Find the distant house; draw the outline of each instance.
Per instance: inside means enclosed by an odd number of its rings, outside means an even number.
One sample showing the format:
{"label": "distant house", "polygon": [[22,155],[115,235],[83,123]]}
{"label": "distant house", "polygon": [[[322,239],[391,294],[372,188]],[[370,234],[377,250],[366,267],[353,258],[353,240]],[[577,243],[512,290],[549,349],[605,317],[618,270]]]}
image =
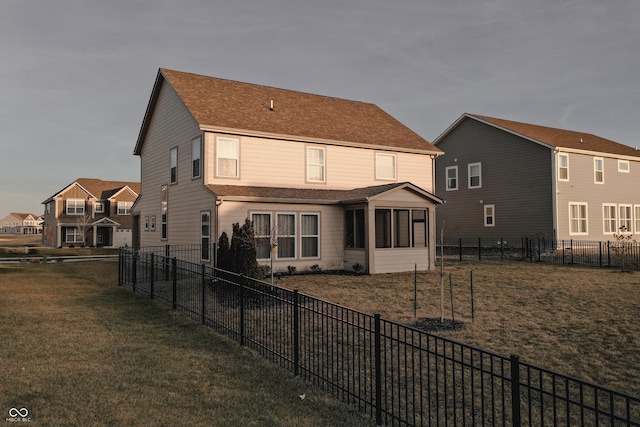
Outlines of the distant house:
{"label": "distant house", "polygon": [[29,213],[10,213],[0,219],[0,234],[38,234],[42,232],[42,218],[37,215]]}
{"label": "distant house", "polygon": [[438,230],[444,230],[445,238],[471,238],[484,237],[493,239],[531,237],[583,240],[613,240],[613,235],[623,227],[626,233],[640,234],[640,151],[595,135],[522,123],[477,115],[464,114],[433,142],[447,154],[436,160],[437,194],[446,201],[437,211]]}
{"label": "distant house", "polygon": [[442,152],[375,105],[163,69],[159,69],[134,153],[140,156],[142,194],[132,209],[139,227],[137,246],[201,244],[203,262],[215,263],[215,242],[223,232],[231,237],[233,224],[251,220],[254,226],[259,262],[266,265],[273,261],[273,271],[286,271],[289,265],[301,271],[315,265],[325,269],[351,269],[358,264],[370,273],[391,272],[433,268],[435,252],[435,207],[441,200],[433,194],[434,159]]}
{"label": "distant house", "polygon": [[136,182],[105,181],[98,179],[80,178],[42,202],[45,206],[44,213],[43,244],[55,247],[90,246],[118,247],[132,244],[132,224],[131,207],[140,193],[140,184]]}

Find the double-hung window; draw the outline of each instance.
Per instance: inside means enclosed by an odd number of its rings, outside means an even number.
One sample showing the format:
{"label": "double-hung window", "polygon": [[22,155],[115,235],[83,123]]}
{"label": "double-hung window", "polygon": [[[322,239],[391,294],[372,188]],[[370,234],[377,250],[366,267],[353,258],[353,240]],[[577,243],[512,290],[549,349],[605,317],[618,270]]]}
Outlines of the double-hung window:
{"label": "double-hung window", "polygon": [[271,213],[253,213],[251,217],[253,222],[254,234],[256,241],[256,259],[269,259],[271,250]]}
{"label": "double-hung window", "polygon": [[457,190],[458,188],[458,166],[452,166],[446,168],[446,190],[449,191]]}
{"label": "double-hung window", "polygon": [[288,259],[295,258],[296,254],[295,236],[296,232],[296,218],[295,214],[283,213],[278,213],[276,219],[277,243],[277,259]]}
{"label": "double-hung window", "polygon": [[633,229],[632,228],[632,205],[619,205],[618,209],[619,211],[619,226],[618,231],[625,234],[632,233]]}
{"label": "double-hung window", "polygon": [[482,188],[481,167],[481,163],[472,163],[468,165],[468,189]]}
{"label": "double-hung window", "polygon": [[105,211],[105,203],[101,201],[96,201],[94,205],[95,213],[104,213]]}
{"label": "double-hung window", "polygon": [[617,232],[617,206],[614,204],[603,204],[603,234],[612,234]]}
{"label": "double-hung window", "polygon": [[132,202],[118,202],[117,207],[117,214],[120,215],[130,215],[131,212]]}
{"label": "double-hung window", "polygon": [[200,177],[201,171],[201,138],[199,137],[192,140],[192,178],[196,178]]}
{"label": "double-hung window", "polygon": [[587,203],[581,203],[569,202],[569,215],[570,235],[588,235],[587,208]]}
{"label": "double-hung window", "polygon": [[304,213],[300,215],[301,223],[301,258],[319,258],[319,243],[320,239],[319,228],[319,214],[308,214]]}
{"label": "double-hung window", "polygon": [[484,205],[484,226],[487,227],[494,227],[495,225],[495,205],[491,204],[492,205]]}
{"label": "double-hung window", "polygon": [[216,140],[216,176],[230,178],[239,178],[239,140],[234,138],[218,137]]}
{"label": "double-hung window", "polygon": [[558,154],[558,181],[569,181],[569,154]]}
{"label": "double-hung window", "polygon": [[594,182],[598,184],[603,184],[604,182],[604,162],[603,158],[596,158],[598,157],[594,158]]}
{"label": "double-hung window", "polygon": [[396,172],[396,154],[376,153],[376,162],[375,166],[376,172],[376,179],[381,180],[396,180],[397,175]]}
{"label": "double-hung window", "polygon": [[170,183],[173,184],[177,183],[177,178],[178,156],[178,151],[177,146],[176,148],[172,148],[170,151]]}
{"label": "double-hung window", "polygon": [[309,146],[307,149],[307,182],[325,182],[325,149],[322,147]]}
{"label": "double-hung window", "polygon": [[85,201],[82,199],[68,199],[66,203],[66,215],[83,215],[85,211]]}
{"label": "double-hung window", "polygon": [[636,234],[640,234],[640,205],[634,205],[634,210],[635,228],[634,230]]}

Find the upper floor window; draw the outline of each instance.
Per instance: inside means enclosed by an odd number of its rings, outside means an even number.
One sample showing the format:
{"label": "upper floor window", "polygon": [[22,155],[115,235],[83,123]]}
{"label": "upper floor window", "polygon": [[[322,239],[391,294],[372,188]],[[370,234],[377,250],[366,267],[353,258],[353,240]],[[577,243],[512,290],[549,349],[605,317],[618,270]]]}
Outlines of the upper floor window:
{"label": "upper floor window", "polygon": [[314,182],[325,182],[325,149],[321,147],[307,147],[307,181]]}
{"label": "upper floor window", "polygon": [[177,147],[170,149],[170,183],[173,183],[172,184],[177,182],[177,177],[178,155],[178,151]]}
{"label": "upper floor window", "polygon": [[618,160],[618,172],[625,173],[629,173],[630,171],[630,165],[629,161],[623,160]]}
{"label": "upper floor window", "polygon": [[570,225],[569,230],[571,235],[588,235],[587,216],[587,203],[569,203],[569,223]]}
{"label": "upper floor window", "polygon": [[221,177],[226,177],[235,178],[239,177],[239,139],[220,137],[216,139],[216,176]]}
{"label": "upper floor window", "polygon": [[82,199],[68,199],[66,203],[66,215],[83,215],[85,212],[85,201]]}
{"label": "upper floor window", "polygon": [[396,154],[376,153],[376,162],[375,166],[376,170],[376,179],[383,180],[396,180]]}
{"label": "upper floor window", "polygon": [[131,213],[131,209],[133,202],[118,202],[117,207],[117,214],[120,215],[130,215]]}
{"label": "upper floor window", "polygon": [[95,213],[104,213],[105,211],[105,206],[104,202],[100,201],[96,201],[94,207],[95,205]]}
{"label": "upper floor window", "polygon": [[200,177],[201,172],[201,141],[200,137],[199,137],[192,140],[192,178],[196,178]]}
{"label": "upper floor window", "polygon": [[604,183],[604,162],[602,158],[596,158],[598,157],[594,158],[594,182],[600,184]]}
{"label": "upper floor window", "polygon": [[481,163],[473,163],[468,165],[468,189],[478,188],[482,188],[481,169]]}
{"label": "upper floor window", "polygon": [[452,166],[446,168],[446,190],[448,191],[457,190],[458,188],[458,166]]}
{"label": "upper floor window", "polygon": [[569,181],[569,154],[558,154],[558,180],[563,181]]}

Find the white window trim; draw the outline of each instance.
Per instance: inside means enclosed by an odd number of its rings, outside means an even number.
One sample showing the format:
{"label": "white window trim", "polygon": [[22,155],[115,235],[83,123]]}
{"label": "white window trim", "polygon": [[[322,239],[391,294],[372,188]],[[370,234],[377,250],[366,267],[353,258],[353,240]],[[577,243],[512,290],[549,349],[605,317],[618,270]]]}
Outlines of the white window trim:
{"label": "white window trim", "polygon": [[[321,238],[320,221],[320,213],[312,212],[302,212],[299,214],[300,218],[300,234],[299,238],[300,258],[303,259],[320,259],[320,242]],[[316,235],[304,235],[302,231],[302,216],[315,216],[317,219],[317,224],[318,230]],[[303,237],[317,237],[317,256],[303,256]]]}
{"label": "white window trim", "polygon": [[635,204],[633,210],[634,208],[634,226],[635,224],[634,233],[636,234],[640,234],[640,204]]}
{"label": "white window trim", "polygon": [[[618,204],[618,214],[617,233],[624,234],[633,234],[634,219],[633,216],[633,205],[629,204]],[[622,233],[619,228],[626,224],[622,224],[623,221],[629,224],[630,226],[626,232]],[[629,218],[625,214],[625,219],[623,219],[621,214],[623,208],[629,208]]]}
{"label": "white window trim", "polygon": [[[482,169],[481,162],[475,162],[477,163],[472,163],[468,164],[468,188],[471,189],[475,189],[482,188]],[[479,177],[479,182],[477,186],[472,186],[471,183],[471,179],[472,177],[471,172],[471,168],[475,166],[478,166],[479,170],[478,179]]]}
{"label": "white window trim", "polygon": [[105,211],[105,202],[101,201],[95,201],[94,204],[94,209],[95,213],[104,213]]}
{"label": "white window trim", "polygon": [[[495,222],[496,217],[495,206],[494,204],[486,204],[488,205],[484,205],[484,227],[495,227]],[[492,219],[492,223],[490,224],[487,223],[487,220],[490,216]],[[488,208],[491,208],[492,214],[488,216],[488,211],[487,213]]]}
{"label": "white window trim", "polygon": [[150,224],[149,220],[149,216],[145,216],[144,219],[144,231],[149,231]]}
{"label": "white window trim", "polygon": [[[393,181],[397,181],[397,158],[396,154],[384,153],[375,153],[375,180]],[[381,172],[378,167],[379,159],[383,157],[387,157],[392,159],[393,165],[393,176],[384,176],[379,172]]]}
{"label": "white window trim", "polygon": [[[66,215],[84,215],[85,211],[85,200],[83,199],[79,199],[69,198],[71,199],[67,199],[66,204],[65,211]],[[73,201],[73,212],[70,212],[69,206],[71,201],[72,203]],[[78,212],[78,205],[82,205],[82,212]]]}
{"label": "white window trim", "polygon": [[[454,191],[458,190],[459,175],[458,172],[458,167],[457,165],[455,166],[451,166],[446,168],[445,173],[445,179],[446,191]],[[450,187],[449,182],[449,171],[454,169],[455,173],[455,187]]]}
{"label": "white window trim", "polygon": [[[564,181],[566,182],[570,180],[569,161],[569,155],[564,153],[560,153],[562,154],[558,154],[558,181]],[[565,178],[561,178],[561,173],[559,172],[563,169],[566,169],[567,174],[566,172],[567,177]],[[561,158],[566,158],[566,167],[562,166]]]}
{"label": "white window trim", "polygon": [[[217,137],[215,145],[215,175],[217,178],[221,178],[236,179],[240,177],[240,139],[236,138],[222,137]],[[234,175],[221,175],[219,172],[220,169],[219,164],[220,159],[218,155],[219,149],[218,144],[220,141],[233,142],[235,143],[236,151],[236,169]]]}
{"label": "white window trim", "polygon": [[[178,147],[174,147],[170,149],[170,171],[169,178],[170,184],[176,184],[178,181]],[[175,177],[174,177],[172,172],[175,167]]]}
{"label": "white window trim", "polygon": [[[202,174],[202,149],[201,138],[197,137],[192,140],[191,148],[192,156],[191,166],[192,172],[192,179],[199,178]],[[194,175],[194,164],[197,160],[198,162],[197,172]]]}
{"label": "white window trim", "polygon": [[128,202],[120,201],[118,202],[117,203],[117,215],[128,215],[131,213],[131,209],[133,204],[133,202]]}
{"label": "white window trim", "polygon": [[[618,206],[614,203],[602,203],[603,221],[603,235],[612,235],[617,232],[618,224]],[[614,212],[615,218],[606,218],[604,209],[614,207]],[[606,225],[607,221],[613,221],[613,231],[606,231]]]}
{"label": "white window trim", "polygon": [[[630,173],[630,162],[627,160],[618,160],[618,172],[621,173]],[[622,166],[622,165],[626,165],[627,166]]]}
{"label": "white window trim", "polygon": [[[568,205],[569,230],[569,235],[588,235],[589,233],[588,209],[588,203],[582,202],[569,202]],[[572,219],[571,214],[571,207],[572,205],[583,206],[585,206],[585,216],[584,220],[586,225],[586,231],[584,232],[572,232],[571,227],[571,223]]]}
{"label": "white window trim", "polygon": [[[600,157],[594,157],[594,183],[597,184],[604,184],[604,159]],[[602,166],[603,167],[599,170],[597,167],[598,161],[600,161]],[[598,172],[600,172],[602,176],[600,181],[598,181]]]}
{"label": "white window trim", "polygon": [[275,220],[273,212],[263,211],[249,211],[249,217],[253,223],[254,219],[254,215],[269,215],[269,226],[268,235],[264,235],[255,233],[255,226],[254,229],[254,239],[263,238],[269,238],[269,244],[270,258],[257,258],[258,261],[262,261],[271,259],[272,253],[271,251],[273,243],[273,229],[274,229],[273,225]]}
{"label": "white window trim", "polygon": [[[281,257],[278,250],[276,248],[276,260],[292,260],[297,258],[298,252],[297,242],[298,226],[298,220],[297,216],[295,212],[289,212],[283,211],[279,212],[276,212],[274,220],[275,222],[275,240],[277,244],[280,237],[287,238],[293,238],[293,242],[294,246],[293,251],[293,257]],[[293,228],[293,234],[281,234],[280,232],[281,228],[278,222],[280,215],[288,216],[292,216],[294,221]]]}
{"label": "white window trim", "polygon": [[[316,183],[326,183],[326,151],[325,147],[315,146],[307,146],[306,153],[306,181]],[[322,152],[322,162],[317,164],[311,163],[309,153],[312,150],[317,150]],[[312,166],[321,167],[322,172],[322,176],[320,180],[310,178],[309,168]]]}

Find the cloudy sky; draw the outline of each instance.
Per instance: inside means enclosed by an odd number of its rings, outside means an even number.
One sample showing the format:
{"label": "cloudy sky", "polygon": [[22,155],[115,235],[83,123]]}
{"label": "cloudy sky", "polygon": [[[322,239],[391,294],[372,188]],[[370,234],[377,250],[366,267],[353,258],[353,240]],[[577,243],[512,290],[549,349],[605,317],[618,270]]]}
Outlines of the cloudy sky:
{"label": "cloudy sky", "polygon": [[43,213],[41,202],[79,177],[139,181],[139,159],[132,154],[157,71],[161,67],[300,91],[374,103],[431,142],[465,112],[596,134],[632,146],[640,145],[640,2],[634,0],[235,0],[0,0],[0,217],[10,212]]}

